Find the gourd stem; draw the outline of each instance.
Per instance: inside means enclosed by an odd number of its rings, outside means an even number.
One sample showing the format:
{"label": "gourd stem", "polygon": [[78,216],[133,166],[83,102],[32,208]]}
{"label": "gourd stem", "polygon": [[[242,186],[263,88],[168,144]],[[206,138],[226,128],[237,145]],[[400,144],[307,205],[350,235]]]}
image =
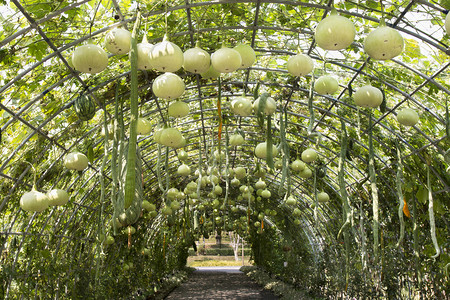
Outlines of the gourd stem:
{"label": "gourd stem", "polygon": [[378,262],[379,246],[379,222],[378,199],[378,191],[376,183],[376,174],[374,162],[373,136],[372,123],[373,125],[372,118],[372,113],[373,112],[369,111],[369,155],[369,177],[371,184],[372,193],[373,225],[373,237],[374,245],[373,243],[374,258],[374,262],[375,266]]}
{"label": "gourd stem", "polygon": [[136,37],[140,22],[140,12],[138,11],[132,33],[130,57],[131,69],[130,107],[131,118],[130,125],[130,132],[128,148],[125,193],[125,210],[134,202],[136,183],[135,177],[136,173],[136,160],[137,138],[138,101],[138,84],[137,61],[137,44]]}
{"label": "gourd stem", "polygon": [[431,257],[435,260],[440,254],[440,248],[437,241],[436,234],[436,230],[434,212],[433,205],[434,205],[433,201],[432,188],[431,184],[430,167],[428,163],[427,166],[427,185],[428,193],[429,207],[428,205],[429,212],[430,226],[431,238],[436,252],[437,253]]}
{"label": "gourd stem", "polygon": [[309,122],[309,123],[307,130],[309,136],[312,132],[315,121],[315,116],[313,107],[314,83],[315,79],[313,73],[312,77],[309,94],[308,103],[308,108],[310,117]]}
{"label": "gourd stem", "polygon": [[405,225],[403,215],[404,202],[402,190],[403,168],[401,156],[401,150],[397,138],[396,140],[397,152],[398,164],[396,180],[396,185],[397,193],[399,204],[398,213],[400,224],[400,235],[396,247],[400,247],[401,244],[403,240],[405,231]]}
{"label": "gourd stem", "polygon": [[36,170],[32,164],[30,162],[26,161],[24,162],[28,164],[29,164],[31,168],[33,171],[33,180],[32,191],[36,191],[37,190],[36,185]]}

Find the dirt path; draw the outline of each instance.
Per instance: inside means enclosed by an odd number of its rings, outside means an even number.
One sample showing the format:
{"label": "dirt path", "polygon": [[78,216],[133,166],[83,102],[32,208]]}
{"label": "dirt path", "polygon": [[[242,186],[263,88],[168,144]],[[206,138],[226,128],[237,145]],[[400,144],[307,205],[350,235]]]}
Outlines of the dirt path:
{"label": "dirt path", "polygon": [[166,299],[170,300],[189,299],[206,299],[210,300],[221,299],[226,299],[230,300],[239,299],[255,299],[274,300],[279,299],[269,291],[265,290],[250,279],[236,268],[228,267],[230,268],[200,268],[192,273],[187,281],[173,291]]}

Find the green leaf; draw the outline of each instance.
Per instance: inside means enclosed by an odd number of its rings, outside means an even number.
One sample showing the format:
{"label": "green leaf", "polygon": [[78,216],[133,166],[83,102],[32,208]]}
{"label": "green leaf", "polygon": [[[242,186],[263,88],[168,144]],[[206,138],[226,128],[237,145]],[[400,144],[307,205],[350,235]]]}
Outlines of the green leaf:
{"label": "green leaf", "polygon": [[421,186],[420,185],[418,192],[417,191],[416,196],[419,202],[423,204],[425,204],[428,200],[428,191],[425,187]]}
{"label": "green leaf", "polygon": [[92,145],[89,145],[87,151],[87,157],[90,163],[92,164],[94,160],[94,151]]}
{"label": "green leaf", "polygon": [[36,60],[40,61],[43,57],[46,52],[48,46],[46,42],[42,40],[28,45],[28,53],[32,56],[36,58]]}

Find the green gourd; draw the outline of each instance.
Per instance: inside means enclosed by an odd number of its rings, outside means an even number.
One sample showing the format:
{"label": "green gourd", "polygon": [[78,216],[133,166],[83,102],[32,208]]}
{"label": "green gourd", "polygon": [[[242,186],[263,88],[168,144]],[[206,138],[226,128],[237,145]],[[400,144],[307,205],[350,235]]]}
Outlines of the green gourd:
{"label": "green gourd", "polygon": [[74,104],[74,108],[77,115],[79,119],[83,121],[87,121],[93,118],[96,112],[96,105],[94,100],[91,96],[81,95],[75,99]]}

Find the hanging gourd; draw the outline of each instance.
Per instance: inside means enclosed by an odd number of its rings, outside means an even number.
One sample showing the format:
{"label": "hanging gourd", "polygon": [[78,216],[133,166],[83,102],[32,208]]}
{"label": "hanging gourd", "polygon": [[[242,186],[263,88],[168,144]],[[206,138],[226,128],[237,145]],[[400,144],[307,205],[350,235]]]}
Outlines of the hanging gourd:
{"label": "hanging gourd", "polygon": [[291,166],[291,169],[296,172],[299,172],[306,168],[306,164],[302,161],[299,159],[297,159],[293,161],[290,166]]}
{"label": "hanging gourd", "polygon": [[210,67],[211,63],[211,59],[209,53],[204,50],[200,48],[198,42],[197,42],[195,47],[187,50],[184,53],[184,61],[183,66],[186,71],[196,74],[200,74],[208,71]]}
{"label": "hanging gourd", "polygon": [[[272,97],[268,97],[267,96],[265,105],[264,110],[265,115],[271,115],[276,111],[277,105],[275,101]],[[253,104],[253,108],[256,114],[258,114],[260,99],[260,97],[256,99]]]}
{"label": "hanging gourd", "polygon": [[87,156],[82,153],[76,151],[67,154],[64,159],[64,166],[69,169],[74,170],[81,171],[85,169],[88,165],[88,160]]}
{"label": "hanging gourd", "polygon": [[231,106],[231,110],[236,114],[243,117],[247,117],[251,115],[253,106],[252,105],[251,99],[250,97],[246,97],[245,94],[241,97],[238,97],[232,101]]}
{"label": "hanging gourd", "polygon": [[229,141],[230,145],[233,146],[239,146],[243,144],[244,142],[244,137],[240,134],[234,134],[230,136]]}
{"label": "hanging gourd", "polygon": [[304,76],[308,74],[312,71],[314,67],[314,63],[310,56],[301,53],[290,57],[287,62],[287,69],[290,74],[294,76]]}
{"label": "hanging gourd", "polygon": [[404,46],[404,42],[403,38],[400,33],[396,30],[390,27],[386,26],[384,19],[382,19],[378,28],[369,33],[364,42],[364,51],[372,58],[376,60],[386,60],[391,59],[399,55],[403,50]]}
{"label": "hanging gourd", "polygon": [[188,104],[182,101],[178,101],[171,103],[168,108],[168,112],[169,116],[176,118],[180,118],[184,117],[188,115],[190,110]]}
{"label": "hanging gourd", "polygon": [[125,54],[129,52],[131,48],[131,32],[123,28],[116,27],[111,30],[106,34],[105,39],[105,48],[113,54],[120,55]]}
{"label": "hanging gourd", "polygon": [[69,198],[69,197],[68,193],[64,190],[60,189],[54,189],[48,192],[47,191],[47,195],[50,207],[51,206],[60,206],[64,205],[68,202]]}
{"label": "hanging gourd", "polygon": [[96,105],[94,100],[91,96],[81,95],[74,100],[74,108],[75,112],[80,120],[85,121],[87,121],[91,119],[95,116],[96,110]]}
{"label": "hanging gourd", "polygon": [[153,92],[156,97],[163,99],[174,99],[180,97],[184,93],[185,89],[185,85],[183,80],[177,75],[173,73],[168,72],[158,76],[153,82],[152,86]]}
{"label": "hanging gourd", "polygon": [[314,149],[310,148],[308,148],[302,152],[301,157],[304,162],[309,163],[314,162],[317,158],[318,157],[317,153]]}
{"label": "hanging gourd", "polygon": [[187,161],[188,157],[188,153],[186,152],[187,151],[182,150],[178,151],[177,156],[177,158],[182,162],[183,162]]}
{"label": "hanging gourd", "polygon": [[336,9],[333,8],[329,16],[320,21],[316,28],[315,35],[315,39],[319,47],[325,50],[339,50],[344,49],[351,45],[354,40],[356,32],[354,24],[347,18],[342,16],[338,15]]}
{"label": "hanging gourd", "polygon": [[301,170],[298,174],[301,178],[306,179],[312,177],[313,174],[312,173],[311,169],[310,169],[307,167],[304,168],[306,169]]}
{"label": "hanging gourd", "polygon": [[318,202],[322,203],[327,202],[328,202],[330,198],[329,199],[329,195],[325,192],[320,192],[317,194],[317,198]]}
{"label": "hanging gourd", "polygon": [[189,166],[183,163],[183,164],[180,165],[177,170],[177,174],[178,174],[182,176],[189,176],[191,172],[191,170]]}
{"label": "hanging gourd", "polygon": [[108,56],[106,52],[102,48],[98,46],[93,44],[89,40],[88,44],[77,47],[74,51],[72,55],[72,63],[76,71],[92,74],[98,73],[102,71],[107,67],[108,63]]}
{"label": "hanging gourd", "polygon": [[[267,143],[265,142],[261,142],[263,143],[259,143],[255,148],[255,154],[258,158],[265,159],[266,159],[267,155]],[[278,152],[278,150],[276,146],[274,145],[272,145],[272,156],[275,157],[277,156]]]}
{"label": "hanging gourd", "polygon": [[265,189],[267,186],[266,182],[260,179],[255,183],[255,188],[258,189]]}
{"label": "hanging gourd", "polygon": [[139,117],[137,121],[137,135],[148,135],[151,131],[151,125],[150,121],[144,118]]}
{"label": "hanging gourd", "polygon": [[241,56],[240,56],[239,52],[233,49],[229,48],[222,44],[222,47],[214,52],[211,57],[211,62],[214,69],[221,73],[228,73],[232,72],[236,70],[241,66],[242,62]]}
{"label": "hanging gourd", "polygon": [[370,85],[366,85],[359,88],[355,93],[353,97],[356,104],[357,105],[364,108],[375,108],[379,106],[382,102],[383,100],[383,95],[381,91],[377,88]]}
{"label": "hanging gourd", "polygon": [[174,128],[166,128],[162,130],[162,131],[159,138],[161,144],[169,147],[176,148],[180,147],[183,143],[184,139],[181,133],[178,129]]}
{"label": "hanging gourd", "polygon": [[261,197],[262,197],[267,199],[271,197],[271,192],[269,190],[265,189],[261,192]]}
{"label": "hanging gourd", "polygon": [[294,196],[290,195],[292,196],[287,197],[286,201],[284,202],[288,205],[291,206],[295,206],[297,203],[297,201]]}
{"label": "hanging gourd", "polygon": [[151,64],[151,62],[149,54],[154,45],[150,43],[149,44],[147,38],[145,35],[142,42],[137,44],[137,68],[140,70],[149,70],[153,68]]}
{"label": "hanging gourd", "polygon": [[314,89],[317,93],[322,94],[326,94],[330,95],[335,93],[338,90],[339,86],[337,81],[334,77],[327,75],[323,75],[316,80],[314,84]]}
{"label": "hanging gourd", "polygon": [[32,190],[22,195],[20,199],[20,205],[22,209],[26,211],[37,212],[41,212],[46,209],[49,205],[49,200],[47,195],[36,190],[37,189],[33,186]]}
{"label": "hanging gourd", "polygon": [[163,130],[163,128],[160,128],[156,130],[153,135],[153,138],[156,143],[161,144],[160,137]]}
{"label": "hanging gourd", "polygon": [[234,187],[240,186],[240,180],[236,178],[233,178],[230,182],[230,184]]}
{"label": "hanging gourd", "polygon": [[445,28],[447,35],[450,35],[450,13],[447,13],[445,20]]}
{"label": "hanging gourd", "polygon": [[240,166],[234,168],[234,174],[237,179],[241,179],[245,178],[245,177],[247,173],[245,168]]}
{"label": "hanging gourd", "polygon": [[232,49],[236,50],[240,54],[241,58],[241,64],[239,68],[242,69],[248,68],[252,66],[256,60],[256,56],[255,52],[251,46],[246,44],[239,43],[239,44]]}
{"label": "hanging gourd", "polygon": [[169,41],[167,35],[165,35],[162,42],[155,44],[149,53],[150,60],[151,66],[158,71],[165,72],[174,72],[178,70],[182,67],[184,58],[182,50],[175,44]]}
{"label": "hanging gourd", "polygon": [[399,123],[405,126],[414,126],[419,121],[419,117],[417,113],[414,109],[410,108],[407,107],[399,111],[397,115],[397,119]]}

